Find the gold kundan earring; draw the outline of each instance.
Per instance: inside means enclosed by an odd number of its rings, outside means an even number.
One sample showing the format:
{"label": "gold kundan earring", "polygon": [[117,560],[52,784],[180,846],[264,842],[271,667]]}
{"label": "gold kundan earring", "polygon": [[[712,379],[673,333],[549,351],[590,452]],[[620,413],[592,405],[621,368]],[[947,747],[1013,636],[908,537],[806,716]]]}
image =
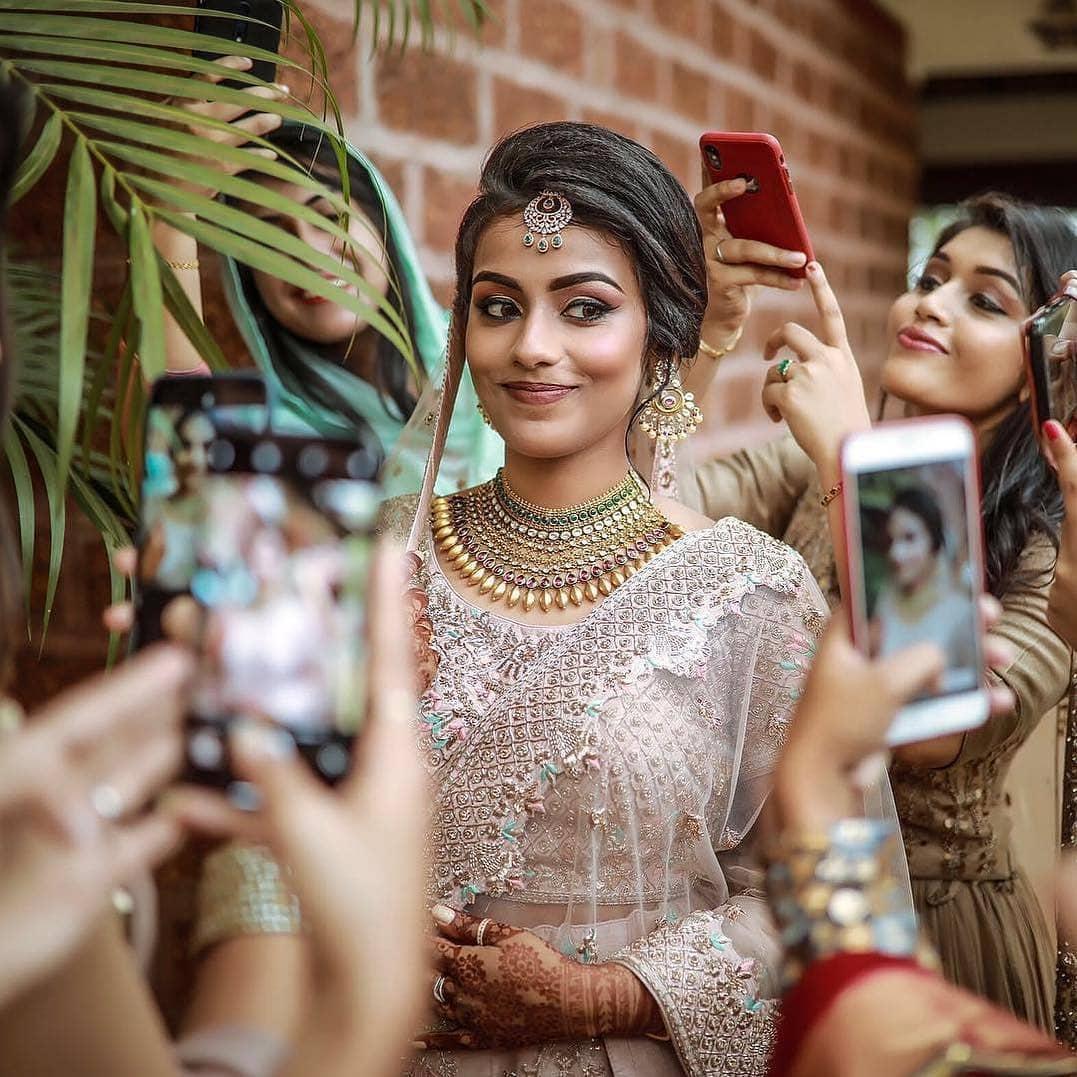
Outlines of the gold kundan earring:
{"label": "gold kundan earring", "polygon": [[488,426],[492,426],[490,418],[480,399],[476,399],[476,408],[483,422]]}
{"label": "gold kundan earring", "polygon": [[639,419],[640,426],[652,439],[672,441],[684,440],[698,428],[703,418],[702,412],[695,402],[694,394],[683,388],[675,361],[667,359],[658,363],[653,383],[651,396],[642,410]]}

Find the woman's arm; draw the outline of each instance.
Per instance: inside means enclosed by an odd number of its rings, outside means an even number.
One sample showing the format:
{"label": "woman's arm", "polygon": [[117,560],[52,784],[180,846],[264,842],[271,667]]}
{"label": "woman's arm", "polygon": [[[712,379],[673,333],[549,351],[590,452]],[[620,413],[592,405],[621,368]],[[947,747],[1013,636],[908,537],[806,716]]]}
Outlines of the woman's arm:
{"label": "woman's arm", "polygon": [[[245,106],[212,102],[183,102],[178,105],[192,114],[190,131],[221,145],[241,146],[253,136],[264,136],[281,126],[281,116],[271,113],[249,114]],[[162,219],[154,218],[152,230],[153,242],[160,257],[168,264],[199,319],[203,320],[202,285],[197,241],[191,236]],[[166,368],[169,374],[199,373],[209,372],[197,349],[170,314],[165,312],[165,342]],[[246,91],[253,97],[280,99],[287,95],[287,88],[255,86]],[[233,129],[227,133],[215,128],[200,128],[196,122],[199,115],[230,123]],[[247,57],[226,57],[217,62],[240,71],[248,70],[252,63]],[[237,174],[241,166],[218,161],[217,166],[223,174]],[[265,158],[275,157],[273,151],[258,147],[247,152]],[[216,192],[207,188],[191,191],[204,197],[214,197]],[[224,75],[209,75],[203,80],[210,84],[220,83]],[[172,180],[177,187],[192,190],[178,180]],[[195,214],[181,214],[193,219]]]}

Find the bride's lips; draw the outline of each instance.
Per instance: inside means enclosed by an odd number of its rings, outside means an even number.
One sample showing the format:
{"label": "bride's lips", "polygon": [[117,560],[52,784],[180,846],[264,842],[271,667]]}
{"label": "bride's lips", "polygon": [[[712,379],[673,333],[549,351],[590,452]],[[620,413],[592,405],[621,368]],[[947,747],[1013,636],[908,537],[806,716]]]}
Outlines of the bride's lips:
{"label": "bride's lips", "polygon": [[516,381],[518,382],[503,383],[501,387],[515,400],[521,403],[540,406],[553,404],[561,400],[575,390],[577,386],[572,386],[560,384]]}
{"label": "bride's lips", "polygon": [[939,354],[948,354],[947,349],[936,339],[924,331],[914,326],[910,325],[902,328],[897,335],[897,342],[902,348],[911,351],[929,352]]}

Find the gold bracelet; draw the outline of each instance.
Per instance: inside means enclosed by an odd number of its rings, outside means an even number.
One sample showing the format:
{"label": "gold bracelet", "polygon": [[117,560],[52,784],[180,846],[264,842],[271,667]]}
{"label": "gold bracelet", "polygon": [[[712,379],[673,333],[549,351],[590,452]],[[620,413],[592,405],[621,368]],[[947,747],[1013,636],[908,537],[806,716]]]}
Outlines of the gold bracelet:
{"label": "gold bracelet", "polygon": [[735,348],[739,342],[743,333],[744,325],[742,324],[724,347],[720,349],[712,346],[701,338],[699,345],[699,350],[709,357],[717,362],[723,358]]}
{"label": "gold bracelet", "polygon": [[172,270],[185,271],[196,271],[200,269],[200,261],[196,259],[192,261],[176,261],[166,260],[165,264]]}
{"label": "gold bracelet", "polygon": [[826,508],[840,495],[843,489],[843,481],[839,481],[826,492],[821,499],[820,503],[822,507]]}

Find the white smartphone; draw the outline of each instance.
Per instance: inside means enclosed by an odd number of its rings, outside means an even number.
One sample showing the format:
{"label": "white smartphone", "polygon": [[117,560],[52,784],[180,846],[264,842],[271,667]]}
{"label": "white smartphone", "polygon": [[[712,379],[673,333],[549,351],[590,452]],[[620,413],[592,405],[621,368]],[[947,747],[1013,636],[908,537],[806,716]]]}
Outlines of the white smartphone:
{"label": "white smartphone", "polygon": [[901,709],[887,737],[892,746],[966,730],[982,724],[988,716],[988,696],[984,681],[983,643],[978,600],[983,588],[983,548],[979,474],[974,433],[970,425],[959,417],[944,416],[883,423],[845,439],[841,453],[849,605],[853,638],[859,648],[873,657],[885,657],[919,642],[935,642],[945,654],[946,667],[935,689]]}

